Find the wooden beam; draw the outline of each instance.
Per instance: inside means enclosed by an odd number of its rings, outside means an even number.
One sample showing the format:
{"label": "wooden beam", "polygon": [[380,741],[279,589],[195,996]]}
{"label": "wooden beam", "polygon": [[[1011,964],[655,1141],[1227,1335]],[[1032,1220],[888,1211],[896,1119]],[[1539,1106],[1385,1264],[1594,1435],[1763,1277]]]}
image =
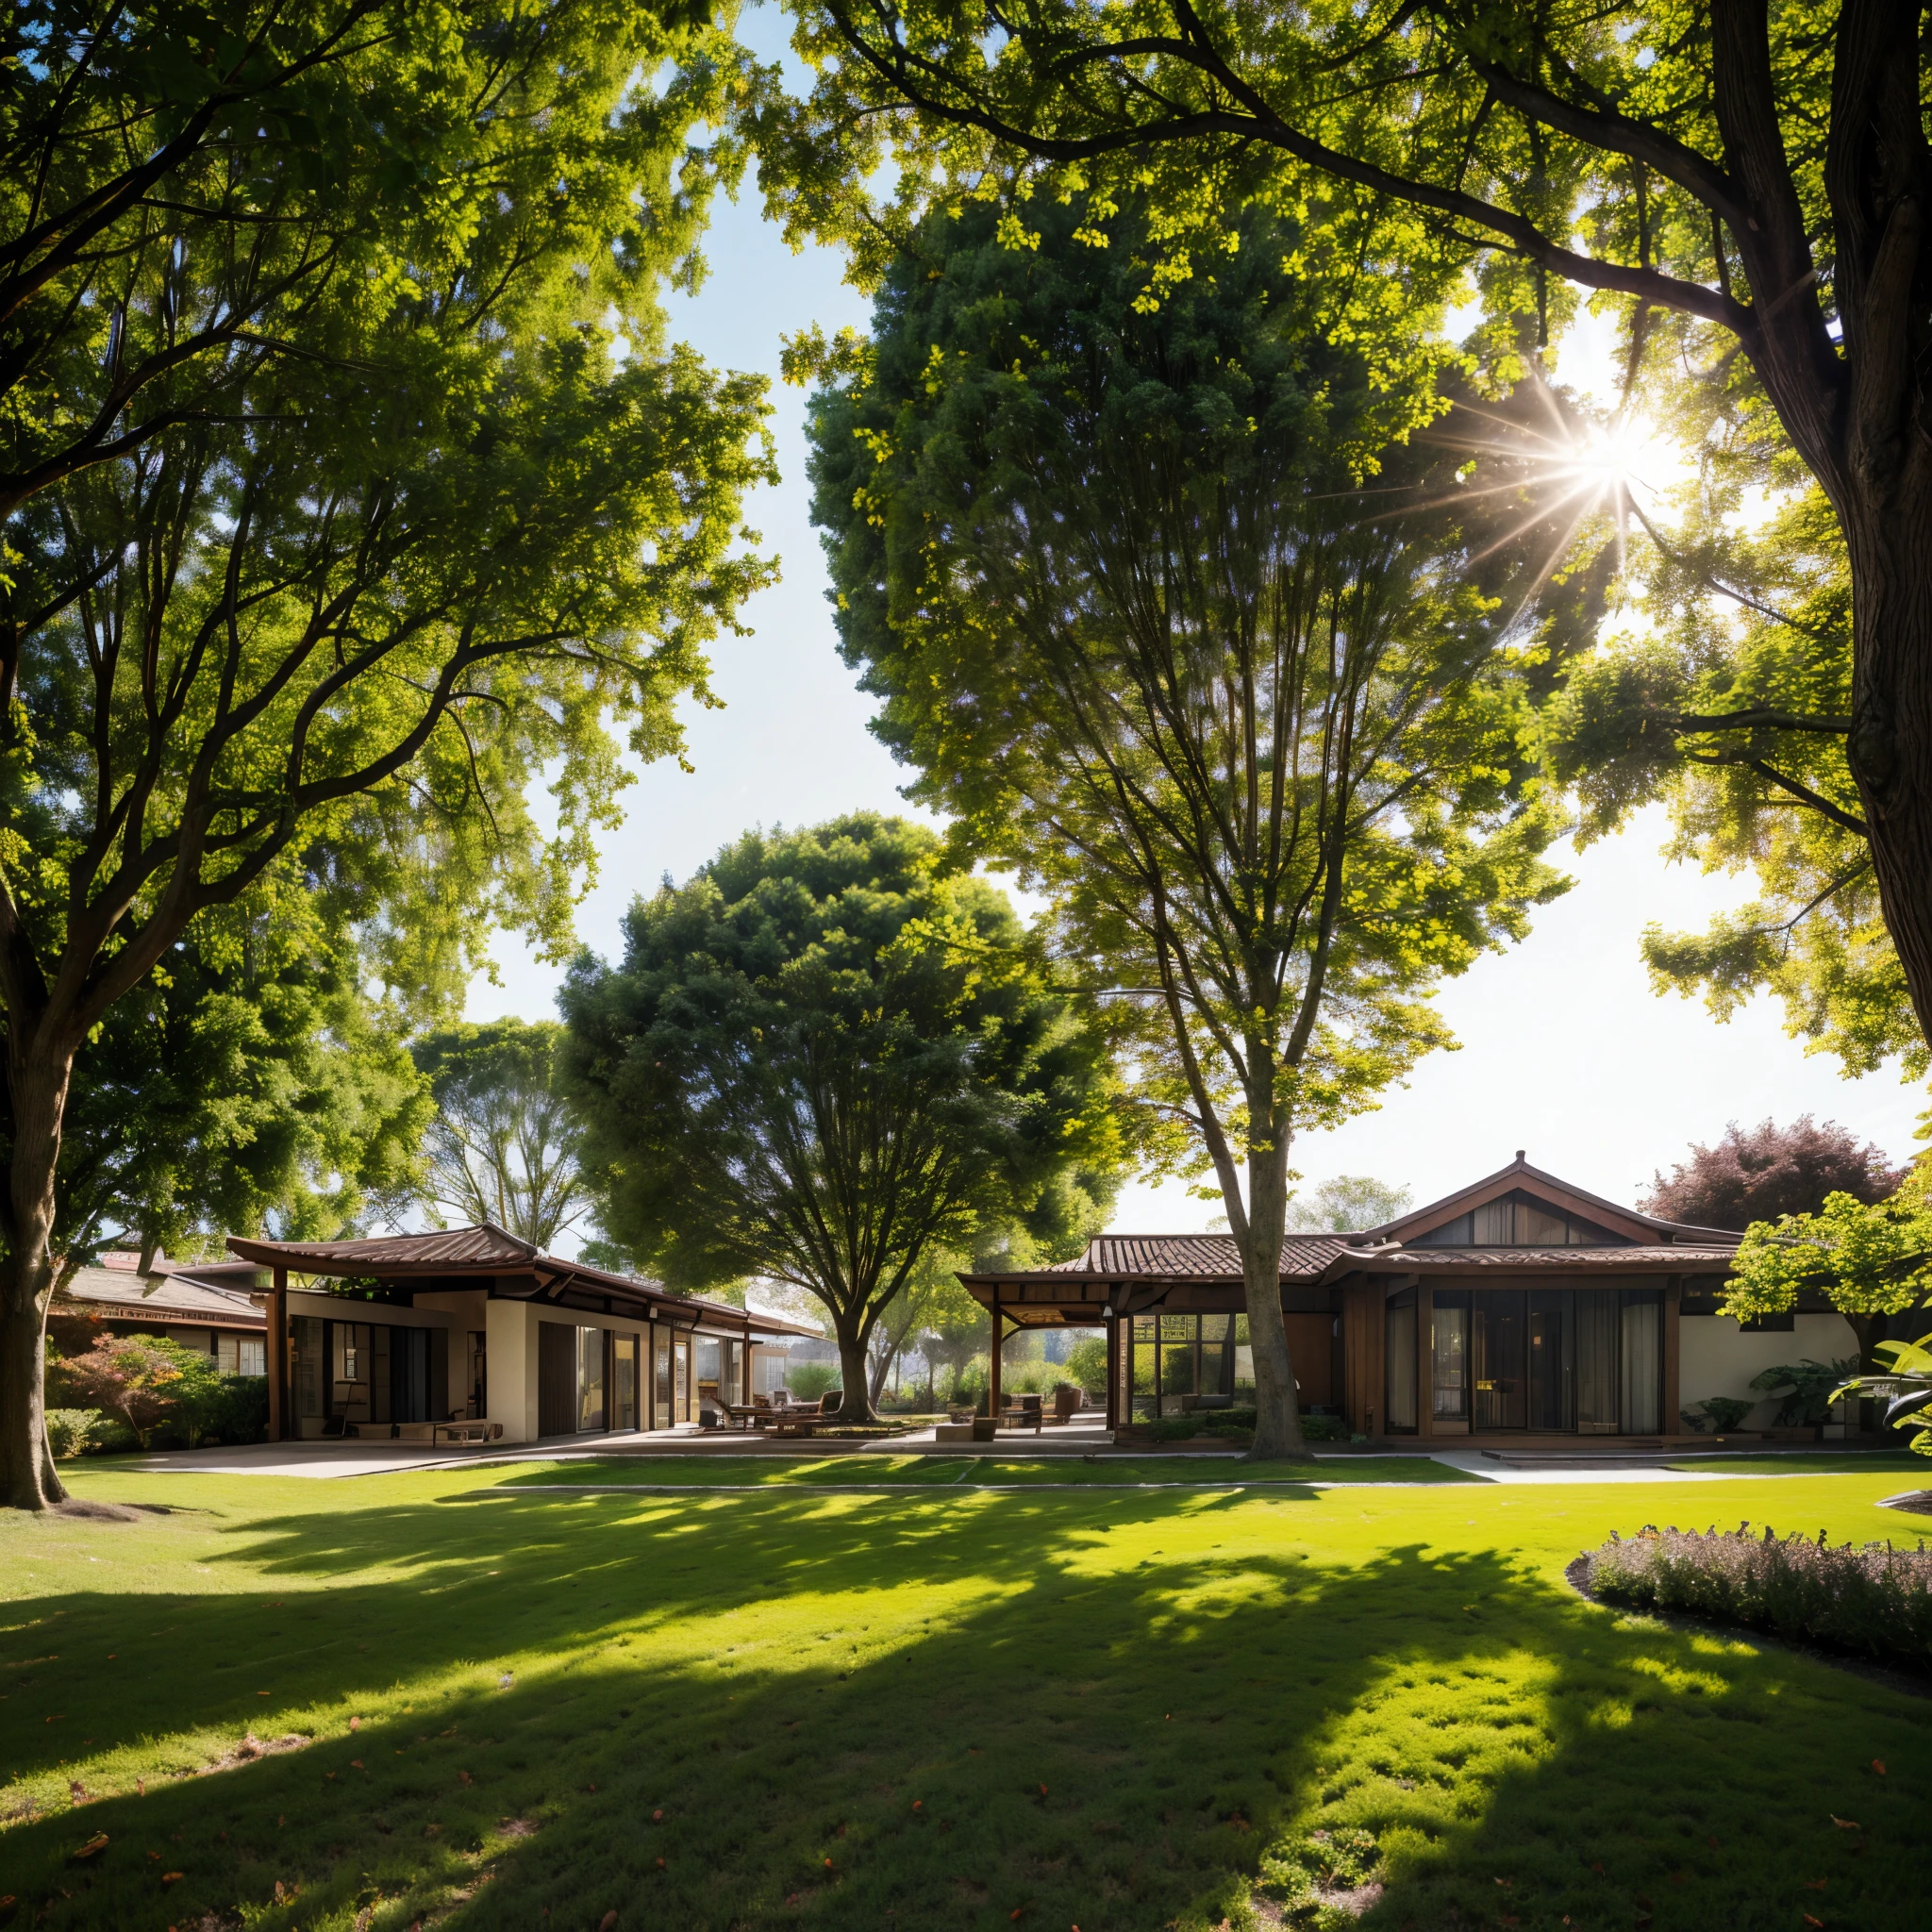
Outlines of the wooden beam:
{"label": "wooden beam", "polygon": [[269,1407],[269,1439],[274,1441],[291,1441],[287,1299],[288,1282],[287,1268],[279,1266],[273,1270],[266,1335]]}
{"label": "wooden beam", "polygon": [[1001,1361],[1002,1350],[1002,1316],[998,1291],[995,1287],[991,1307],[991,1341],[990,1358],[989,1414],[996,1421],[1000,1411],[1002,1396]]}

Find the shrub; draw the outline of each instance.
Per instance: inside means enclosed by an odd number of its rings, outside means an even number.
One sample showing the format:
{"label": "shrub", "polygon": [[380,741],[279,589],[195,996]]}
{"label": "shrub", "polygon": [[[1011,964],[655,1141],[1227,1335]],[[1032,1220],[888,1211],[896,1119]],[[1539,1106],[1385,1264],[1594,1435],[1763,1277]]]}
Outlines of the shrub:
{"label": "shrub", "polygon": [[268,1384],[266,1376],[231,1376],[198,1385],[179,1395],[175,1421],[194,1447],[204,1442],[243,1443],[266,1440],[268,1422]]}
{"label": "shrub", "polygon": [[[1146,1420],[1134,1425],[1154,1441],[1183,1441],[1201,1434],[1251,1436],[1257,1424],[1257,1410],[1251,1407],[1193,1411],[1184,1415]],[[1345,1421],[1337,1416],[1304,1412],[1301,1419],[1305,1439],[1311,1442],[1334,1442],[1351,1441]]]}
{"label": "shrub", "polygon": [[137,1334],[124,1337],[101,1335],[86,1352],[64,1359],[60,1365],[62,1381],[87,1403],[116,1413],[132,1430],[142,1447],[147,1448],[157,1425],[178,1417],[191,1447],[198,1441],[197,1408],[221,1380],[208,1355],[173,1339]]}
{"label": "shrub", "polygon": [[1726,1434],[1740,1427],[1743,1420],[1757,1405],[1749,1400],[1732,1397],[1712,1397],[1680,1412],[1681,1420],[1694,1431]]}
{"label": "shrub", "polygon": [[1105,1391],[1107,1378],[1107,1343],[1104,1336],[1083,1335],[1070,1345],[1062,1367],[1066,1379],[1087,1391]]}
{"label": "shrub", "polygon": [[84,1408],[50,1408],[45,1412],[48,1440],[54,1456],[62,1459],[84,1454],[93,1443],[104,1418],[99,1410]]}
{"label": "shrub", "polygon": [[1767,1527],[1758,1538],[1743,1524],[1735,1532],[1689,1532],[1647,1526],[1633,1540],[1613,1539],[1588,1557],[1590,1589],[1607,1601],[1709,1618],[1923,1671],[1932,1671],[1932,1549],[1895,1550],[1888,1543],[1829,1547],[1824,1538],[1777,1537]]}
{"label": "shrub", "polygon": [[1799,1363],[1771,1368],[1754,1377],[1750,1386],[1774,1393],[1788,1390],[1774,1426],[1796,1426],[1820,1424],[1828,1416],[1836,1390],[1848,1378],[1857,1374],[1861,1364],[1856,1356],[1825,1363],[1804,1357]]}
{"label": "shrub", "polygon": [[788,1364],[785,1376],[786,1385],[793,1398],[803,1402],[817,1402],[826,1392],[842,1387],[842,1375],[840,1368],[833,1364],[808,1361]]}

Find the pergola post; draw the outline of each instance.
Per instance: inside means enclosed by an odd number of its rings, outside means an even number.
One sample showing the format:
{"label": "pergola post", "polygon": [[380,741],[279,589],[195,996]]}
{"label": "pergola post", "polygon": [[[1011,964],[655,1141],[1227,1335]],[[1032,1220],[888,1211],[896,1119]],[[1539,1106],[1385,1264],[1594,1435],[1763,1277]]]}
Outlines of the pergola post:
{"label": "pergola post", "polygon": [[990,1358],[989,1414],[996,1423],[1001,1407],[1002,1316],[997,1288],[994,1288],[991,1310],[991,1345]]}
{"label": "pergola post", "polygon": [[1110,1431],[1120,1426],[1117,1419],[1118,1394],[1121,1376],[1120,1365],[1121,1325],[1120,1318],[1109,1308],[1106,1315],[1107,1358],[1106,1427]]}
{"label": "pergola post", "polygon": [[268,1311],[266,1358],[269,1404],[269,1440],[275,1441],[291,1441],[287,1301],[287,1268],[274,1268]]}

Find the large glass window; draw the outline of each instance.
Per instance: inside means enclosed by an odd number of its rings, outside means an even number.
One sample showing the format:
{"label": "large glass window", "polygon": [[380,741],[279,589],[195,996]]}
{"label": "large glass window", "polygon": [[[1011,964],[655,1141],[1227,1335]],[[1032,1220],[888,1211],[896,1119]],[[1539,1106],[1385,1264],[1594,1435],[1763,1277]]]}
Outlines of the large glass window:
{"label": "large glass window", "polygon": [[1648,1435],[1662,1432],[1662,1298],[1660,1291],[1624,1291],[1622,1297],[1621,1424],[1624,1433]]}
{"label": "large glass window", "polygon": [[1407,1433],[1417,1430],[1417,1402],[1418,1295],[1412,1288],[1402,1292],[1388,1303],[1385,1315],[1386,1357],[1385,1396],[1387,1425],[1391,1431]]}
{"label": "large glass window", "polygon": [[577,1332],[577,1426],[579,1431],[602,1431],[606,1426],[606,1331],[601,1328],[578,1327]]}
{"label": "large glass window", "polygon": [[[649,1425],[654,1428],[669,1428],[674,1419],[672,1341],[670,1331],[660,1326],[652,1331],[653,1359],[653,1407]],[[778,1366],[782,1377],[783,1361],[781,1357]]]}
{"label": "large glass window", "polygon": [[1528,1337],[1528,1425],[1531,1429],[1569,1431],[1574,1429],[1574,1326],[1570,1291],[1533,1291],[1529,1292]]}
{"label": "large glass window", "polygon": [[1467,1429],[1470,1412],[1467,1369],[1467,1351],[1469,1325],[1469,1295],[1465,1292],[1437,1291],[1431,1319],[1430,1373],[1432,1427],[1444,1434]]}
{"label": "large glass window", "polygon": [[1510,1430],[1527,1427],[1527,1376],[1526,1294],[1521,1291],[1477,1292],[1473,1298],[1471,1353],[1474,1427],[1479,1430]]}
{"label": "large glass window", "polygon": [[1619,1326],[1618,1293],[1614,1289],[1577,1290],[1574,1295],[1574,1428],[1584,1434],[1613,1434],[1618,1431],[1620,1415],[1618,1359]]}

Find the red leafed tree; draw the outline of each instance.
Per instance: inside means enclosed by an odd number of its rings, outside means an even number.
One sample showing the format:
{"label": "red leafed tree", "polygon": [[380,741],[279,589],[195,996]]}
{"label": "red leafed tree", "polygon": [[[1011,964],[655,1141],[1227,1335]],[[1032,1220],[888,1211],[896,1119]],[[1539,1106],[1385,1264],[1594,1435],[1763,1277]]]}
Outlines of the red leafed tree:
{"label": "red leafed tree", "polygon": [[1869,1205],[1891,1195],[1905,1175],[1874,1143],[1860,1145],[1852,1131],[1834,1122],[1818,1123],[1807,1113],[1782,1128],[1769,1118],[1747,1131],[1732,1121],[1715,1145],[1695,1144],[1668,1175],[1657,1172],[1650,1193],[1641,1204],[1649,1213],[1696,1225],[1740,1230],[1754,1222],[1771,1220],[1784,1213],[1817,1213],[1830,1194],[1843,1191]]}

